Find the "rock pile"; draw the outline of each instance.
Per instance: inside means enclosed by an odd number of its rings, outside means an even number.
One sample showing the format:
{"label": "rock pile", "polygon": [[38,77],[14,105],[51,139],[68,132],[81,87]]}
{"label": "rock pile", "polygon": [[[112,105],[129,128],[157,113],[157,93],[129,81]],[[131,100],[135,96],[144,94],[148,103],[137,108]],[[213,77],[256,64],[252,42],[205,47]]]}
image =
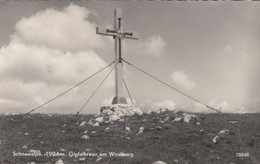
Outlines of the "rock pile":
{"label": "rock pile", "polygon": [[123,121],[123,119],[122,118],[126,116],[132,116],[136,114],[138,115],[142,115],[143,113],[140,109],[139,107],[133,105],[125,104],[116,104],[109,106],[101,107],[100,111],[96,116],[95,122],[100,122],[98,123],[105,122],[111,122],[119,120],[119,121]]}

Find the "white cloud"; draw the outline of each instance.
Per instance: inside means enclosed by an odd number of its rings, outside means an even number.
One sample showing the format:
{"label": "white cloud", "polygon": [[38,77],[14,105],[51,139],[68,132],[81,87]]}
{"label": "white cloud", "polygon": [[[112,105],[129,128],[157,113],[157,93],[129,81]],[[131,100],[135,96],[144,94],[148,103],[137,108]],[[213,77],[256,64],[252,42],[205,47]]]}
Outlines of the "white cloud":
{"label": "white cloud", "polygon": [[77,50],[75,51],[101,47],[104,39],[101,39],[101,36],[96,35],[95,30],[96,24],[84,20],[86,20],[91,12],[84,7],[80,7],[76,5],[71,4],[66,8],[62,11],[58,11],[53,9],[47,9],[36,14],[29,18],[24,18],[17,23],[15,27],[16,31],[16,35],[24,42],[31,44],[35,44],[54,48],[58,48],[64,50]]}
{"label": "white cloud", "polygon": [[194,89],[196,87],[196,83],[190,79],[190,78],[186,73],[185,71],[175,71],[171,74],[171,78],[179,85],[183,87],[188,90]]}
{"label": "white cloud", "polygon": [[223,100],[225,101],[213,100],[209,102],[209,105],[214,108],[222,112],[235,112],[230,110],[232,109],[229,109],[229,103],[227,101]]}
{"label": "white cloud", "polygon": [[161,108],[167,108],[169,110],[175,110],[176,103],[172,102],[174,101],[169,100],[165,100],[158,102],[153,102],[152,100],[149,99],[143,100],[140,104],[141,111],[142,109],[144,112],[153,111],[157,111]]}
{"label": "white cloud", "polygon": [[166,108],[170,110],[174,110],[176,105],[177,104],[170,100],[164,100],[161,102],[155,103],[155,106],[159,108]]}
{"label": "white cloud", "polygon": [[[1,112],[8,110],[18,112],[25,112],[32,108],[41,104],[72,86],[108,64],[95,52],[95,48],[101,47],[103,43],[95,32],[95,25],[87,20],[88,16],[91,13],[85,8],[74,5],[71,5],[62,11],[51,9],[47,9],[36,14],[28,18],[24,18],[16,24],[15,33],[13,34],[9,45],[0,48],[0,59],[1,63],[0,72],[0,100]],[[108,71],[108,70],[89,82],[73,90],[71,94],[66,95],[61,98],[62,103],[50,105],[48,109],[53,111],[51,112],[75,112],[75,107],[83,103],[86,98],[92,91],[91,89],[97,87],[97,85]],[[106,88],[112,87],[112,82],[106,82]],[[63,110],[59,111],[58,108]]]}
{"label": "white cloud", "polygon": [[164,49],[166,45],[166,43],[162,38],[161,36],[153,36],[151,37],[143,43],[142,42],[140,47],[142,54],[150,55],[152,56],[159,57],[163,55],[164,53]]}
{"label": "white cloud", "polygon": [[193,105],[192,109],[189,110],[193,112],[206,113],[212,113],[213,111],[208,109],[208,108],[201,104],[202,103],[195,102]]}

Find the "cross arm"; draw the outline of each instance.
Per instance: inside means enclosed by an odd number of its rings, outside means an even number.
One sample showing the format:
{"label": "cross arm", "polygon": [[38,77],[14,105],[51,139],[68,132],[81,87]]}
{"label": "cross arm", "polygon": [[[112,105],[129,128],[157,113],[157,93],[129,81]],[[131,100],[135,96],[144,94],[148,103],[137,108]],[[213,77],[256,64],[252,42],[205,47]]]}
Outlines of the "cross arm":
{"label": "cross arm", "polygon": [[136,32],[126,32],[128,31],[124,32],[124,38],[131,39],[133,39],[138,40],[139,38],[139,34]]}
{"label": "cross arm", "polygon": [[96,27],[96,34],[104,35],[111,36],[115,36],[116,35],[116,31],[106,28],[100,27]]}

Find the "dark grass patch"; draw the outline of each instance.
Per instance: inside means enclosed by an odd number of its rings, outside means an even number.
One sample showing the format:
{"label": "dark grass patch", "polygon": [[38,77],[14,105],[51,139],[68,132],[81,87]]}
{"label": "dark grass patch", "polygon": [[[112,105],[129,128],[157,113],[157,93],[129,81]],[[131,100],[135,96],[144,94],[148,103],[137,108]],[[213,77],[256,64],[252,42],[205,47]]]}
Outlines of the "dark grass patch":
{"label": "dark grass patch", "polygon": [[[76,120],[74,115],[64,115],[54,114],[50,116],[45,114],[36,114],[28,115],[22,118],[18,116],[0,116],[0,163],[12,164],[16,163],[21,164],[30,162],[43,163],[53,163],[61,158],[65,164],[76,163],[108,163],[114,164],[131,163],[150,164],[156,161],[160,160],[169,164],[174,163],[243,163],[247,164],[251,163],[255,164],[260,163],[260,157],[259,153],[260,147],[260,114],[225,114],[224,116],[220,114],[197,114],[197,119],[187,123],[182,121],[176,122],[172,122],[175,118],[182,115],[182,112],[176,113],[168,111],[161,113],[146,114],[139,116],[125,117],[123,122],[117,121],[110,123],[102,123],[97,127],[87,124],[84,126],[79,126],[82,121],[88,122],[94,119],[94,115],[79,115]],[[54,153],[53,156],[23,157],[13,156],[13,151],[26,153],[30,150],[38,150],[43,154],[47,152]],[[98,153],[104,153],[108,155],[100,158],[100,160],[97,156],[81,158],[68,156],[70,152]],[[133,154],[133,157],[113,157],[109,156],[109,152],[114,152],[118,153],[122,152],[126,153]],[[249,157],[239,157],[237,153],[249,153]],[[136,135],[140,127],[144,127],[143,134]],[[224,129],[230,130],[223,134],[217,134]],[[81,139],[82,135],[88,135],[90,139]],[[218,135],[217,143],[213,143],[213,138]],[[131,131],[127,132],[124,127],[130,127]],[[232,123],[228,121],[237,121],[237,123]],[[62,152],[67,156],[61,156]],[[201,125],[196,125],[198,121]],[[108,126],[110,130],[105,130]]]}

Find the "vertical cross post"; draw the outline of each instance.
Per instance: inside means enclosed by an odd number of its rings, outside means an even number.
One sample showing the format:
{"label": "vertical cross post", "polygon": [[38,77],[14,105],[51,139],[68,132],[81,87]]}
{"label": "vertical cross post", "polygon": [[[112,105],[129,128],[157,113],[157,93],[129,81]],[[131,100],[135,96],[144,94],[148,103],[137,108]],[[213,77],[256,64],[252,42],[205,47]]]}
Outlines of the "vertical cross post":
{"label": "vertical cross post", "polygon": [[123,31],[122,22],[122,13],[121,9],[115,9],[114,12],[114,29],[104,28],[97,27],[96,29],[96,33],[99,34],[109,36],[113,36],[115,47],[115,61],[118,61],[117,65],[115,68],[115,96],[113,99],[112,104],[127,104],[126,98],[125,97],[123,93],[123,72],[122,53],[122,42],[124,38],[131,39],[138,39],[137,33],[131,32]]}

